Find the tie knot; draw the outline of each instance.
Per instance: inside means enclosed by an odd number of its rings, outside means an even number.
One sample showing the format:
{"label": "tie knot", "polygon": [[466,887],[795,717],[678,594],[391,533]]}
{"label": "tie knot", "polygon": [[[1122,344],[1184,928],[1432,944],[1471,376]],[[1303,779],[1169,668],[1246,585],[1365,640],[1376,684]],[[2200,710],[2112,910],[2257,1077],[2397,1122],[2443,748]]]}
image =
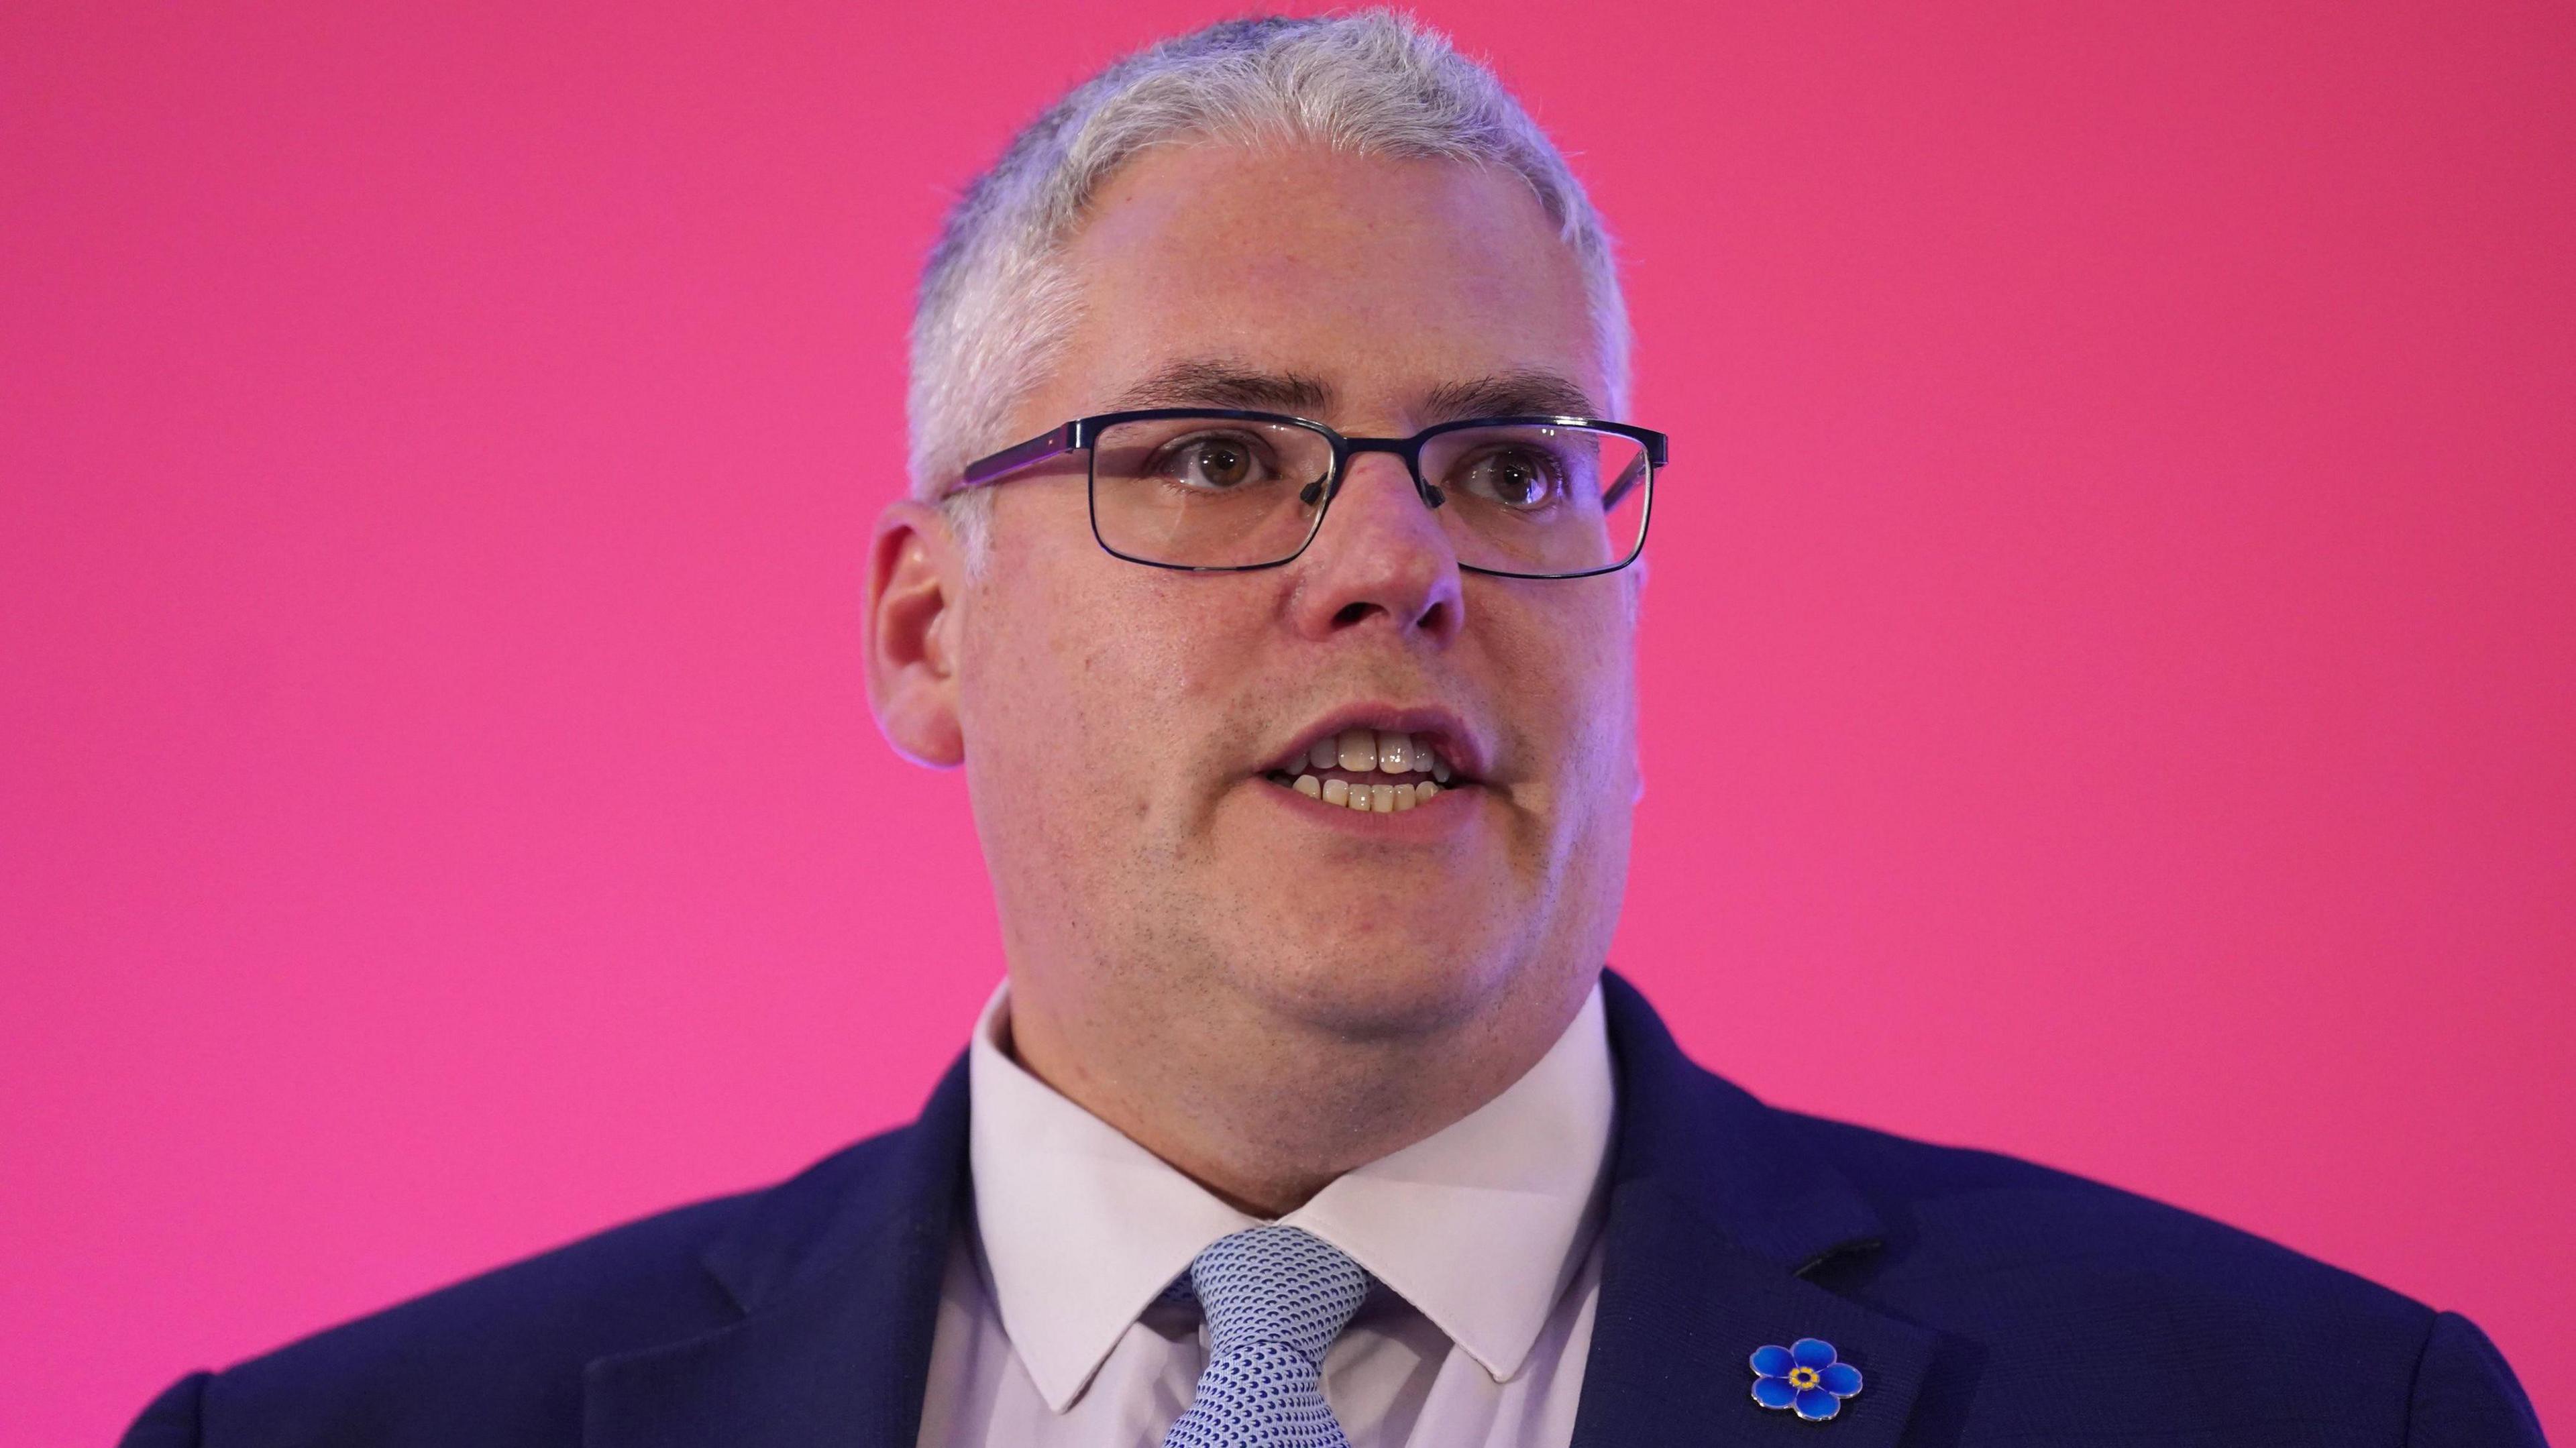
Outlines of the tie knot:
{"label": "tie knot", "polygon": [[1212,1356],[1261,1343],[1287,1346],[1311,1363],[1317,1363],[1365,1299],[1370,1279],[1363,1269],[1343,1252],[1300,1228],[1272,1225],[1236,1232],[1208,1246],[1192,1262],[1188,1278],[1208,1323]]}

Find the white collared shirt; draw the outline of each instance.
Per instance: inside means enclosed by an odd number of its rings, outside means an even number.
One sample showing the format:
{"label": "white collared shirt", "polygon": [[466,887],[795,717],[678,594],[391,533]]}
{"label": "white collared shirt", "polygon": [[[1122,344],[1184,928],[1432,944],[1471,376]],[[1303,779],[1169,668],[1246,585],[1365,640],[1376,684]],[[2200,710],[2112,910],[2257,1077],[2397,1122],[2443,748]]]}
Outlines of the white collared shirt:
{"label": "white collared shirt", "polygon": [[[1416,1144],[1347,1173],[1282,1220],[1332,1243],[1367,1269],[1379,1284],[1324,1359],[1323,1393],[1355,1447],[1560,1448],[1569,1443],[1598,1294],[1602,1200],[1616,1095],[1598,986],[1562,1037],[1527,1074],[1482,1108]],[[1188,1403],[1207,1356],[1198,1310],[1156,1301],[1203,1247],[1257,1224],[1021,1068],[1006,1052],[1007,989],[986,1006],[969,1049],[970,1157],[976,1211],[953,1245],[941,1291],[920,1448],[1152,1448]]]}

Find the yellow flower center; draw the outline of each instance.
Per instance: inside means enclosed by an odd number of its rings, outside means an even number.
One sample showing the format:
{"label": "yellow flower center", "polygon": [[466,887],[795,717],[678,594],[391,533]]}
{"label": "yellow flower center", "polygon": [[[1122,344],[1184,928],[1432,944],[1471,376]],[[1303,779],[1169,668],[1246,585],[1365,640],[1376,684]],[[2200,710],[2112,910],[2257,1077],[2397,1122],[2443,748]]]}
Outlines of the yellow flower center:
{"label": "yellow flower center", "polygon": [[1802,1390],[1815,1388],[1820,1382],[1818,1371],[1804,1366],[1794,1367],[1788,1378],[1793,1387]]}

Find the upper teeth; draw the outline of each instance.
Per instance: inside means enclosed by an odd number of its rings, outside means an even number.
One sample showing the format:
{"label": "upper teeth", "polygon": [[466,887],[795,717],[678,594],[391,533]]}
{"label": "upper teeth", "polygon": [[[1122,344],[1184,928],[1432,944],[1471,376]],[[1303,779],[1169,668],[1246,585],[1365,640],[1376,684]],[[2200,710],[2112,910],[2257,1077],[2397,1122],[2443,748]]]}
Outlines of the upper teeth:
{"label": "upper teeth", "polygon": [[1316,770],[1337,768],[1354,773],[1380,772],[1390,774],[1431,773],[1435,780],[1446,783],[1452,775],[1448,764],[1428,744],[1402,732],[1353,729],[1318,739],[1309,749],[1307,762]]}
{"label": "upper teeth", "polygon": [[1315,741],[1303,761],[1314,770],[1411,776],[1430,775],[1428,780],[1409,779],[1405,784],[1369,783],[1300,772],[1292,782],[1297,791],[1327,803],[1370,812],[1402,811],[1429,801],[1453,775],[1449,765],[1428,743],[1401,732],[1354,729]]}

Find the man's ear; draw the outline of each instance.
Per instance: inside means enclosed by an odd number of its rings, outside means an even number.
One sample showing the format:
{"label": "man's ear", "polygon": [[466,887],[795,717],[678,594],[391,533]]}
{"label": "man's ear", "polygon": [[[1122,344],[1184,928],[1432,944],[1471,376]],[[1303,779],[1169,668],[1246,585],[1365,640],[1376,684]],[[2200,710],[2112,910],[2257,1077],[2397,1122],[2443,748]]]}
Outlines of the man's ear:
{"label": "man's ear", "polygon": [[899,753],[918,763],[937,768],[954,767],[963,761],[963,740],[957,705],[957,635],[964,584],[963,552],[942,510],[907,499],[890,504],[878,521],[870,544],[864,599],[864,660],[870,704],[884,736]]}

